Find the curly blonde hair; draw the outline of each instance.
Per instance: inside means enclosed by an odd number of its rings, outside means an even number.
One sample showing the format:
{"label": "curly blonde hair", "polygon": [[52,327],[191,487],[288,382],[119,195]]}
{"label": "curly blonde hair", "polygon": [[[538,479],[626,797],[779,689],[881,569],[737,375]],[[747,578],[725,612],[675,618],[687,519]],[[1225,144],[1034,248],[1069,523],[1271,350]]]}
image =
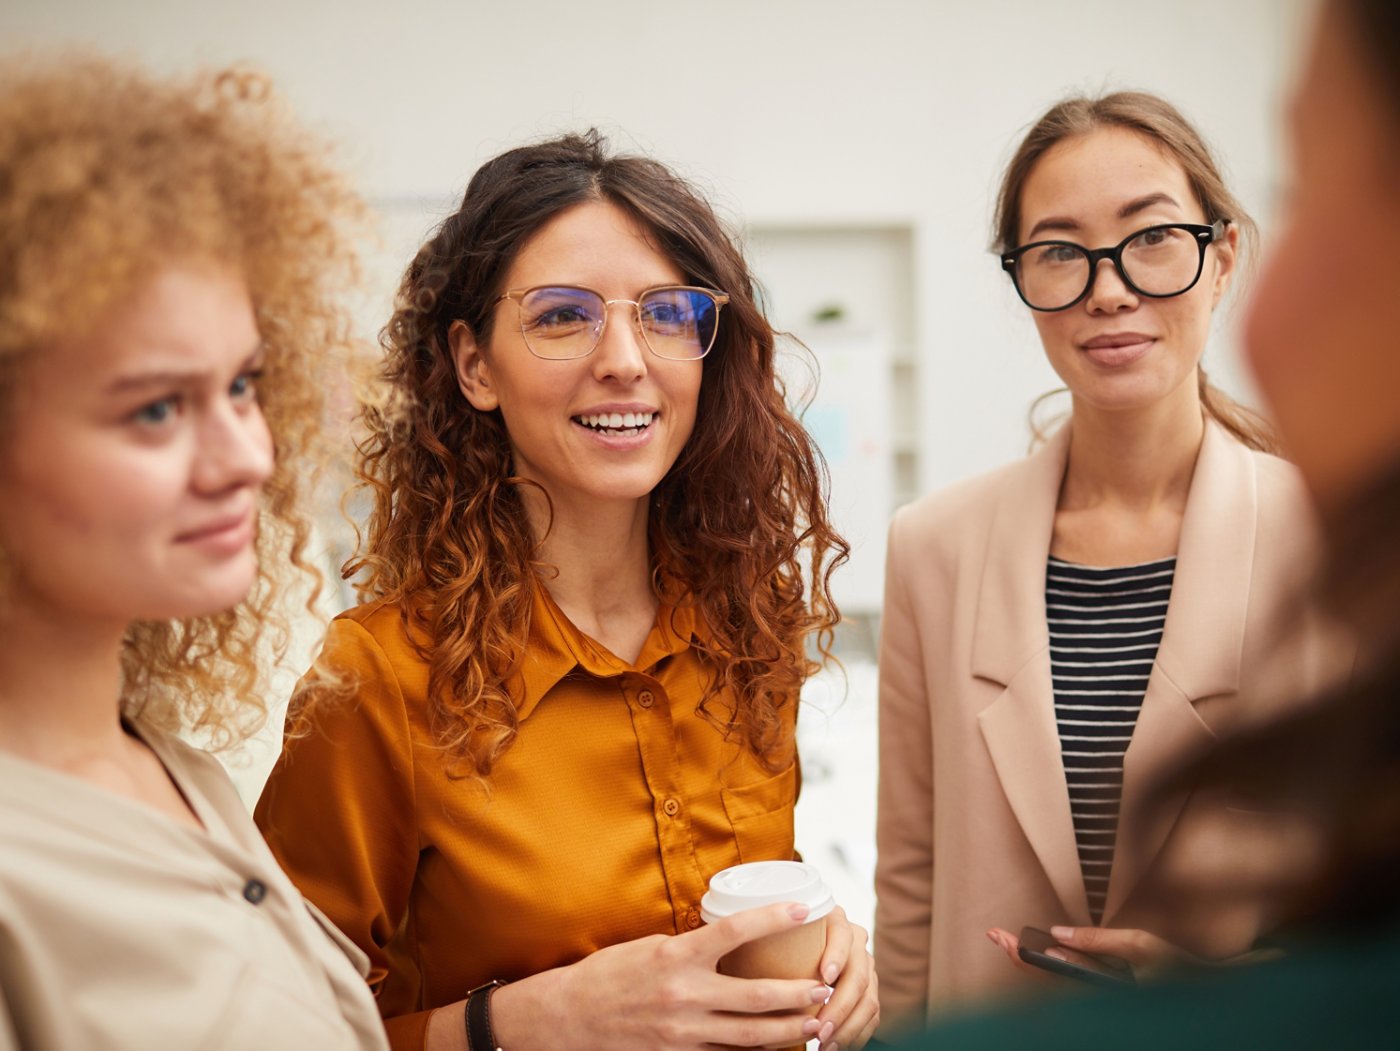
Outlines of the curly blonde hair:
{"label": "curly blonde hair", "polygon": [[[691,283],[729,293],[716,345],[705,361],[695,428],[678,460],[653,492],[649,526],[655,590],[693,603],[710,635],[703,656],[715,673],[698,710],[772,767],[792,761],[789,721],[803,681],[818,666],[806,653],[809,637],[826,658],[839,616],[829,590],[830,572],[847,558],[849,547],[828,520],[825,466],[818,448],[787,406],[775,365],[775,335],[756,299],[754,283],[742,254],[707,202],[687,183],[654,159],[610,155],[601,137],[590,131],[508,151],[485,164],[473,177],[461,206],[421,248],[402,279],[395,312],[382,335],[387,402],[366,409],[359,472],[374,501],[365,541],[346,573],[362,573],[361,596],[398,602],[426,640],[435,731],[450,759],[483,778],[517,735],[518,715],[502,683],[522,658],[541,564],[525,511],[502,414],[476,411],[460,395],[446,335],[458,318],[484,343],[490,335],[494,304],[511,263],[530,238],[559,213],[586,201],[607,201],[635,218]],[[720,714],[708,704],[723,690],[737,701]]]}
{"label": "curly blonde hair", "polygon": [[[0,60],[0,367],[39,352],[58,335],[93,324],[115,302],[133,293],[173,263],[212,263],[232,267],[246,281],[267,353],[260,400],[277,449],[275,471],[262,493],[257,544],[260,567],[252,592],[238,607],[218,615],[167,622],[138,622],[128,632],[123,653],[125,710],[170,729],[193,731],[217,747],[237,742],[261,725],[267,710],[258,690],[261,652],[286,648],[288,623],[278,601],[297,569],[311,574],[313,593],[321,578],[305,556],[310,523],[298,506],[308,467],[323,459],[324,390],[350,346],[348,318],[338,303],[342,289],[357,276],[351,241],[365,214],[362,202],[326,161],[327,147],[296,127],[262,75],[238,68],[162,79],[98,56]],[[0,387],[0,424],[7,416]]]}

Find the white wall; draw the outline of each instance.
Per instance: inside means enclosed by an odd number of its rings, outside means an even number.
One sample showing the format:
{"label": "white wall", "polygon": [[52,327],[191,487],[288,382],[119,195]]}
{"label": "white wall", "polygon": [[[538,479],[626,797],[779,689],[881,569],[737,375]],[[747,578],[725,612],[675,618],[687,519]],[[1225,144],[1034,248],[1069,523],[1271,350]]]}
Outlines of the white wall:
{"label": "white wall", "polygon": [[1019,454],[1025,447],[1024,413],[1032,396],[1054,384],[1027,319],[986,247],[995,176],[1019,130],[1065,91],[1137,86],[1162,92],[1182,106],[1221,150],[1237,191],[1262,220],[1269,215],[1280,152],[1274,119],[1304,0],[984,0],[977,2],[894,0],[717,0],[691,4],[633,0],[598,3],[421,0],[405,6],[349,0],[251,0],[193,3],[176,0],[8,0],[0,9],[0,49],[81,42],[129,53],[169,69],[245,58],[272,71],[310,122],[342,139],[368,193],[399,212],[392,256],[458,194],[477,163],[511,144],[566,128],[600,125],[621,144],[654,152],[707,185],[735,221],[760,225],[894,223],[915,228],[920,486],[925,490]]}
{"label": "white wall", "polygon": [[[689,3],[627,0],[599,3],[422,0],[402,6],[353,0],[5,0],[0,5],[0,50],[82,43],[138,57],[165,69],[246,59],[271,71],[310,124],[344,141],[346,161],[388,215],[386,246],[377,264],[379,308],[367,311],[367,330],[383,320],[394,279],[427,226],[451,207],[476,165],[504,148],[564,129],[600,126],[621,146],[653,152],[704,184],[735,223],[762,231],[853,227],[912,230],[916,488],[925,491],[1020,455],[1027,445],[1026,409],[1035,395],[1055,385],[1026,313],[987,248],[992,193],[1019,131],[1062,93],[1130,87],[1159,91],[1180,105],[1220,150],[1235,189],[1268,230],[1282,154],[1275,120],[1307,0],[863,0],[713,0]],[[1228,316],[1208,362],[1236,388]],[[873,780],[873,743],[844,766],[865,800]],[[848,847],[853,876],[869,869],[868,814]],[[268,745],[240,780],[254,795],[276,747]],[[851,711],[870,721],[873,699],[851,696]]]}

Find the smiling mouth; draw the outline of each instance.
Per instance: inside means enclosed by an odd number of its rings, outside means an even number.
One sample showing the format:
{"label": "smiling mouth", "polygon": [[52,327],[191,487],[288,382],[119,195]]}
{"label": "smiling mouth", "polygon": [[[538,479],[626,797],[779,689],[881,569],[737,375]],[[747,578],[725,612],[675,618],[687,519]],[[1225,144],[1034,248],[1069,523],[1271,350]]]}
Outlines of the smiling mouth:
{"label": "smiling mouth", "polygon": [[574,422],[597,433],[612,436],[635,436],[646,430],[655,418],[656,412],[628,413],[609,413],[582,415],[572,417]]}

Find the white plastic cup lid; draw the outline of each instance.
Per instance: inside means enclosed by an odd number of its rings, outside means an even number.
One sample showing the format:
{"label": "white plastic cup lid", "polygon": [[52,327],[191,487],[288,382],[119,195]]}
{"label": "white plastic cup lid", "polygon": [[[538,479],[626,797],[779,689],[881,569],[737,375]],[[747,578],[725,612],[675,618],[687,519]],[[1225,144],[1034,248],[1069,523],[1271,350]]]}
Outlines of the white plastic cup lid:
{"label": "white plastic cup lid", "polygon": [[706,923],[713,923],[736,912],[776,903],[791,902],[807,905],[810,911],[805,922],[810,923],[827,915],[836,906],[832,894],[815,866],[802,862],[790,861],[770,861],[743,864],[725,869],[713,876],[700,905],[701,916]]}

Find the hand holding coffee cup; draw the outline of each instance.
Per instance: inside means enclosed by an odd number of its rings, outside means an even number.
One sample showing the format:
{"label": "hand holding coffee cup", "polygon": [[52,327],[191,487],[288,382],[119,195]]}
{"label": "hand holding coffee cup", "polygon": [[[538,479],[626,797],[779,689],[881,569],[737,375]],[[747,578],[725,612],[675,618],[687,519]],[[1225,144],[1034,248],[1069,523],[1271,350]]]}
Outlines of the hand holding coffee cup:
{"label": "hand holding coffee cup", "polygon": [[777,861],[738,865],[715,874],[701,902],[701,916],[708,924],[747,910],[779,903],[794,903],[809,909],[804,924],[746,942],[724,954],[717,963],[720,974],[746,978],[814,979],[835,989],[826,1003],[814,1006],[820,1024],[815,1035],[823,1048],[834,1042],[843,1048],[861,1048],[869,1040],[879,1022],[878,984],[867,947],[867,931],[848,921],[815,866],[803,862]]}
{"label": "hand holding coffee cup", "polygon": [[743,944],[720,959],[717,969],[725,975],[748,978],[813,978],[821,982],[820,965],[826,942],[826,918],[835,905],[831,892],[814,866],[796,861],[772,861],[737,865],[715,874],[701,902],[701,915],[707,924],[751,908],[785,902],[807,905],[809,912],[803,925]]}

